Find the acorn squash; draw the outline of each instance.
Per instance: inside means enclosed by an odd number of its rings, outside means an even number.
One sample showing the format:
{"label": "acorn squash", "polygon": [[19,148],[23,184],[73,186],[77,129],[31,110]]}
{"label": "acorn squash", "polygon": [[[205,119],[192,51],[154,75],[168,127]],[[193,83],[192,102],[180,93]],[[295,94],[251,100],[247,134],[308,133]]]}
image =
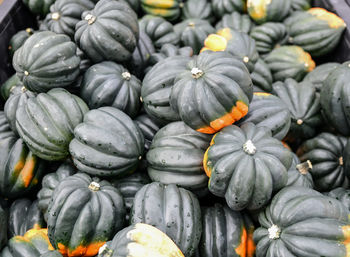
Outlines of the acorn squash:
{"label": "acorn squash", "polygon": [[20,48],[31,35],[33,35],[34,31],[32,28],[28,28],[20,31],[11,37],[8,48],[9,49],[10,57],[13,57],[14,53]]}
{"label": "acorn squash", "polygon": [[22,82],[20,80],[16,74],[14,74],[5,81],[1,86],[1,94],[2,98],[6,101],[14,90],[16,89],[14,88],[22,88],[23,86]]}
{"label": "acorn squash", "polygon": [[250,18],[247,14],[242,14],[238,12],[234,12],[229,14],[225,14],[221,19],[216,25],[215,28],[218,30],[225,28],[230,28],[230,29],[246,33],[248,34],[252,29],[254,26],[254,24]]}
{"label": "acorn squash", "polygon": [[184,3],[184,5],[182,9],[182,18],[183,20],[190,19],[198,19],[207,20],[211,22],[216,18],[213,15],[212,10],[211,1],[205,0],[189,0]]}
{"label": "acorn squash", "polygon": [[234,12],[235,11],[242,13],[246,12],[247,11],[246,0],[212,0],[212,8],[214,15],[220,18],[225,14],[229,14]]}
{"label": "acorn squash", "polygon": [[315,69],[310,72],[305,76],[303,81],[305,81],[309,82],[315,87],[317,92],[320,93],[322,87],[324,82],[330,73],[334,70],[340,66],[340,64],[339,63],[331,62],[330,63],[326,63],[319,65],[317,65]]}
{"label": "acorn squash", "polygon": [[145,144],[144,145],[145,151],[148,151],[151,145],[154,136],[160,128],[160,127],[149,115],[145,114],[142,114],[138,116],[134,120],[142,132],[144,139]]}
{"label": "acorn squash", "polygon": [[49,9],[51,5],[56,1],[54,0],[23,0],[23,3],[28,7],[31,12],[42,17],[45,17],[46,14],[49,13]]}
{"label": "acorn squash", "polygon": [[291,4],[293,0],[285,0],[283,1],[279,0],[247,0],[247,6],[248,12],[250,16],[256,23],[261,24],[271,21],[277,21],[275,22],[281,21],[288,15],[291,7]]}
{"label": "acorn squash", "polygon": [[311,162],[308,160],[304,161],[306,162],[301,163],[297,155],[293,153],[293,161],[291,166],[288,171],[288,180],[286,186],[298,186],[310,188],[314,188],[314,185],[312,177],[310,171],[313,167]]}
{"label": "acorn squash", "polygon": [[330,197],[334,198],[338,200],[350,211],[350,190],[340,187],[341,188],[336,188],[327,193],[326,195]]}
{"label": "acorn squash", "polygon": [[273,79],[270,69],[266,63],[266,62],[259,58],[257,62],[255,64],[253,72],[252,71],[250,75],[253,83],[253,88],[254,92],[270,92],[272,91],[272,87]]}
{"label": "acorn squash", "polygon": [[158,16],[162,17],[170,21],[174,21],[175,20],[179,17],[181,12],[180,5],[180,1],[178,0],[140,0],[142,10],[147,14]]}
{"label": "acorn squash", "polygon": [[291,7],[292,11],[298,11],[307,10],[311,8],[311,0],[292,0],[291,3]]}

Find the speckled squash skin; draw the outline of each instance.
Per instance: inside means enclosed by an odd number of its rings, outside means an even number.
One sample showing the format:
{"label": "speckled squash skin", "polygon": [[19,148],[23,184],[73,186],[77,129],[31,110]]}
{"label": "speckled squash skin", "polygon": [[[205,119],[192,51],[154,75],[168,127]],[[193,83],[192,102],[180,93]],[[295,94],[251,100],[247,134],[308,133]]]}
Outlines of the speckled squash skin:
{"label": "speckled squash skin", "polygon": [[249,34],[249,33],[252,29],[254,26],[254,24],[250,18],[247,14],[242,14],[238,12],[234,12],[229,14],[225,14],[221,19],[216,25],[215,28],[218,30],[225,28],[228,28]]}
{"label": "speckled squash skin", "polygon": [[298,186],[310,188],[314,188],[314,185],[312,177],[310,170],[312,169],[312,165],[310,161],[306,160],[305,162],[301,163],[297,155],[293,153],[293,161],[291,166],[288,171],[288,180],[286,186]]}
{"label": "speckled squash skin", "polygon": [[290,10],[291,4],[293,0],[286,0],[282,1],[278,0],[247,0],[247,6],[248,12],[250,16],[256,23],[261,24],[271,21],[281,21],[288,15]]}
{"label": "speckled squash skin", "polygon": [[[109,182],[101,180],[97,178],[92,178],[86,174],[82,173],[78,173],[61,181],[55,190],[48,208],[48,235],[53,247],[58,250],[64,255],[69,257],[74,256],[95,256],[102,245],[113,237],[123,226],[126,212],[123,198],[119,190],[112,186]],[[85,226],[88,221],[89,226]],[[73,227],[69,224],[75,224]]]}
{"label": "speckled squash skin", "polygon": [[170,21],[174,21],[179,17],[181,13],[180,2],[179,0],[161,0],[163,1],[155,0],[140,0],[142,10],[147,14],[158,16],[162,17]]}
{"label": "speckled squash skin", "polygon": [[273,199],[267,209],[259,214],[259,222],[262,226],[254,231],[254,240],[257,245],[256,252],[256,257],[289,256],[333,256],[346,257],[349,244],[349,220],[348,216],[349,212],[338,200],[325,196],[314,190],[303,187],[286,187],[279,192]]}
{"label": "speckled squash skin", "polygon": [[141,130],[144,137],[144,143],[145,141],[144,147],[146,152],[148,151],[151,145],[153,139],[155,135],[160,128],[160,127],[149,115],[145,114],[140,114],[142,115],[137,116],[134,120]]}
{"label": "speckled squash skin", "polygon": [[315,87],[317,92],[320,93],[321,89],[323,86],[323,84],[327,78],[330,73],[340,66],[340,65],[341,64],[332,62],[333,63],[327,63],[316,66],[316,68],[305,76],[303,81],[305,81],[309,82]]}
{"label": "speckled squash skin", "polygon": [[253,73],[252,71],[250,75],[253,83],[254,91],[255,92],[270,92],[272,91],[272,87],[273,79],[271,71],[266,62],[259,58],[257,62],[255,63]]}
{"label": "speckled squash skin", "polygon": [[235,11],[242,13],[246,12],[247,8],[246,7],[246,0],[213,0],[212,2],[211,0],[213,13],[216,14],[214,15],[220,18],[225,14],[233,13]]}
{"label": "speckled squash skin", "polygon": [[207,20],[211,22],[215,20],[215,18],[212,11],[211,1],[207,0],[189,0],[184,3],[184,5],[182,9],[182,18],[183,20],[190,19],[200,19]]}
{"label": "speckled squash skin", "polygon": [[334,198],[338,200],[350,211],[350,190],[340,187],[341,188],[336,188],[327,193],[326,195],[330,197]]}
{"label": "speckled squash skin", "polygon": [[56,1],[54,0],[23,0],[23,3],[29,8],[31,12],[42,17],[45,17],[46,14],[49,13],[49,9],[51,5]]}
{"label": "speckled squash skin", "polygon": [[144,223],[154,226],[169,236],[181,250],[185,256],[192,256],[198,245],[202,231],[201,216],[201,212],[198,200],[195,195],[188,191],[173,184],[167,185],[155,182],[146,185],[138,191],[135,197],[131,215],[131,224]]}
{"label": "speckled squash skin", "polygon": [[19,49],[30,36],[33,35],[34,31],[32,28],[28,28],[20,31],[11,37],[8,48],[9,50],[10,56],[13,57],[14,53]]}

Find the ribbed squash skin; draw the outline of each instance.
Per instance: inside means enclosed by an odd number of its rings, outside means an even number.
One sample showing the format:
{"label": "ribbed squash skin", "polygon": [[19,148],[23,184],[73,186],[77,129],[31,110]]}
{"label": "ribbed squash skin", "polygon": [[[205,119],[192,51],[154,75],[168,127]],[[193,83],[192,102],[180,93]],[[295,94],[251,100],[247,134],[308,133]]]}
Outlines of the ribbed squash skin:
{"label": "ribbed squash skin", "polygon": [[184,46],[190,46],[193,50],[195,54],[198,54],[201,49],[203,46],[204,41],[207,37],[209,34],[214,33],[214,29],[209,22],[205,20],[195,19],[189,19],[175,25],[174,28],[175,33],[179,36],[181,40],[181,44]]}
{"label": "ribbed squash skin", "polygon": [[341,36],[346,27],[346,25],[344,21],[333,13],[330,13],[324,9],[320,8],[312,8],[305,12],[294,12],[289,18],[285,20],[289,35],[289,42],[299,46],[309,53],[314,57],[322,56],[334,50],[338,44],[341,38]]}
{"label": "ribbed squash skin", "polygon": [[141,95],[143,102],[143,106],[148,115],[164,124],[174,121],[180,120],[178,113],[173,110],[170,106],[170,95],[176,76],[182,72],[186,69],[186,64],[190,61],[190,57],[174,56],[173,57],[169,57],[159,62],[155,65],[152,68],[146,75],[143,81],[141,91]]}
{"label": "ribbed squash skin", "polygon": [[80,170],[89,174],[100,176],[113,177],[131,173],[135,171],[142,156],[144,151],[144,139],[141,131],[135,123],[124,112],[112,107],[102,107],[98,109],[92,110],[85,114],[83,122],[76,127],[74,131],[74,138],[70,144],[69,149],[76,167]]}
{"label": "ribbed squash skin", "polygon": [[[7,243],[7,228],[8,220],[7,222],[8,215],[7,211],[0,205],[0,240],[0,251]],[[1,252],[0,255],[1,257]]]}
{"label": "ribbed squash skin", "polygon": [[346,136],[350,135],[350,81],[350,67],[344,64],[332,71],[324,82],[321,91],[321,95],[320,100],[322,108],[323,113],[327,121],[331,126],[336,128],[337,131]]}
{"label": "ribbed squash skin", "polygon": [[246,33],[248,34],[252,29],[254,27],[254,23],[251,20],[247,14],[242,14],[238,12],[234,12],[229,14],[225,14],[221,19],[216,25],[215,27],[217,30],[225,28],[230,28],[230,29]]}
{"label": "ribbed squash skin", "polygon": [[[49,214],[48,219],[48,234],[50,241],[55,249],[59,250],[63,255],[72,256],[95,256],[102,245],[113,237],[123,226],[126,212],[125,210],[124,201],[120,192],[107,181],[101,181],[97,178],[91,178],[82,172],[66,178],[59,183],[54,192],[48,210]],[[86,226],[88,222],[89,226]]]}
{"label": "ribbed squash skin", "polygon": [[246,0],[211,0],[212,6],[213,13],[218,17],[222,17],[225,14],[230,13],[234,13],[232,12],[236,11],[241,13],[246,12]]}
{"label": "ribbed squash skin", "polygon": [[84,11],[90,10],[94,8],[94,2],[87,0],[57,0],[50,6],[50,13],[46,17],[44,21],[47,25],[49,30],[59,34],[65,34],[74,39],[75,28],[76,24],[81,20],[81,16]]}
{"label": "ribbed squash skin", "polygon": [[332,63],[327,63],[316,66],[316,68],[305,76],[303,81],[306,81],[312,83],[312,84],[316,89],[317,92],[320,92],[324,82],[330,73],[338,67],[341,65],[338,63],[330,62]]}
{"label": "ribbed squash skin", "polygon": [[201,190],[207,187],[208,179],[203,168],[203,156],[209,145],[211,137],[208,135],[195,131],[182,122],[179,121],[171,123],[160,129],[155,135],[147,155],[148,169],[148,174],[152,180],[166,184],[173,183],[185,188],[194,192]]}
{"label": "ribbed squash skin", "polygon": [[308,171],[311,170],[309,166],[306,162],[299,166],[300,162],[300,161],[297,155],[293,153],[293,161],[288,171],[288,181],[286,185],[287,186],[298,186],[310,188],[314,188],[314,185],[311,173]]}
{"label": "ribbed squash skin", "polygon": [[38,207],[38,200],[32,201],[26,198],[22,198],[14,201],[11,206],[9,210],[8,231],[8,237],[11,238],[15,236],[23,236],[28,230],[32,229],[36,229],[45,228],[46,224],[43,215]]}
{"label": "ribbed squash skin", "polygon": [[17,76],[18,75],[14,74],[5,81],[6,82],[2,84],[0,89],[2,98],[6,101],[9,97],[10,96],[12,91],[14,91],[15,88],[18,87],[22,88],[23,86],[21,82]]}
{"label": "ribbed squash skin", "polygon": [[189,0],[184,3],[184,5],[182,9],[182,18],[183,20],[188,19],[201,19],[205,20],[212,21],[216,18],[212,16],[212,10],[211,1],[207,0]]}
{"label": "ribbed squash skin", "polygon": [[232,210],[226,206],[217,203],[211,207],[204,207],[202,210],[202,220],[203,232],[199,247],[200,256],[203,257],[254,257],[255,247],[252,237],[254,230],[254,226],[247,215]]}
{"label": "ribbed squash skin", "polygon": [[262,226],[254,231],[254,240],[257,245],[256,252],[256,257],[288,256],[334,256],[345,257],[348,251],[349,243],[348,239],[349,235],[349,226],[348,211],[338,200],[325,196],[314,190],[302,187],[286,187],[279,192],[273,199],[267,209],[259,214],[259,222]]}
{"label": "ribbed squash skin", "polygon": [[260,24],[271,21],[280,21],[284,19],[289,13],[291,5],[292,0],[286,0],[282,1],[278,0],[247,0],[247,6],[248,12],[250,16],[256,23]]}
{"label": "ribbed squash skin", "polygon": [[8,49],[9,49],[10,56],[13,57],[14,54],[24,43],[34,32],[35,31],[31,28],[29,28],[20,31],[13,35],[10,40]]}
{"label": "ribbed squash skin", "polygon": [[205,51],[192,59],[186,64],[185,71],[181,72],[176,78],[170,97],[170,105],[179,115],[186,124],[193,129],[203,133],[212,134],[226,126],[230,125],[243,117],[247,114],[249,103],[252,97],[252,82],[246,68],[242,62],[223,52],[219,52]]}
{"label": "ribbed squash skin", "polygon": [[[273,193],[284,187],[288,178],[287,171],[292,162],[292,153],[278,140],[271,136],[271,132],[268,128],[255,126],[253,123],[248,122],[238,127],[233,125],[225,128],[214,136],[212,140],[211,145],[205,153],[203,164],[206,172],[210,178],[209,183],[209,189],[214,195],[225,198],[229,207],[234,210],[241,210],[246,208],[250,210],[256,210],[261,208],[266,205],[271,198]],[[255,146],[255,152],[253,151]]]}
{"label": "ribbed squash skin", "polygon": [[270,129],[273,137],[282,140],[287,134],[290,128],[291,120],[291,114],[286,104],[278,97],[268,93],[258,93],[253,93],[253,99],[250,105],[248,114],[241,120],[240,120],[238,124],[242,124],[246,122],[251,122],[258,126],[264,126]]}
{"label": "ribbed squash skin", "polygon": [[312,59],[310,55],[301,48],[297,46],[281,46],[283,47],[275,48],[264,60],[268,65],[273,75],[274,81],[283,81],[288,78],[292,78],[298,82],[302,80],[308,72],[311,72],[315,67],[315,63]]}
{"label": "ribbed squash skin", "polygon": [[327,196],[334,198],[338,200],[350,211],[350,190],[340,187],[341,188],[336,188],[327,193]]}
{"label": "ribbed squash skin", "polygon": [[31,151],[39,157],[46,160],[63,160],[68,154],[68,147],[70,142],[73,138],[73,130],[83,120],[83,116],[88,110],[87,105],[78,97],[61,88],[51,90],[47,93],[40,93],[37,97],[28,99],[26,104],[19,107],[16,113],[16,126],[19,134]]}
{"label": "ribbed squash skin", "polygon": [[170,21],[174,21],[175,20],[179,17],[181,12],[180,5],[180,1],[178,0],[164,0],[160,1],[156,0],[140,0],[142,10],[147,14],[158,16],[162,17]]}
{"label": "ribbed squash skin", "polygon": [[31,12],[42,17],[45,17],[46,14],[49,13],[49,9],[51,5],[56,1],[54,0],[23,0],[23,3],[29,8]]}
{"label": "ribbed squash skin", "polygon": [[317,136],[303,143],[298,150],[297,154],[302,162],[310,160],[312,165],[311,173],[315,184],[315,189],[322,192],[329,191],[338,187],[343,187],[348,188],[349,182],[345,174],[346,172],[344,164],[348,162],[349,156],[344,154],[344,148],[348,141],[348,139],[344,137],[335,135],[328,133],[322,133]]}
{"label": "ribbed squash skin", "polygon": [[13,132],[11,130],[9,123],[8,123],[5,115],[3,111],[0,111],[0,132],[1,138],[5,138],[13,135]]}
{"label": "ribbed squash skin", "polygon": [[138,223],[125,228],[119,232],[115,235],[112,241],[108,241],[100,250],[98,257],[134,257],[155,256],[184,257],[183,253],[180,250],[169,237],[158,229],[152,226],[142,223]]}
{"label": "ribbed squash skin", "polygon": [[257,50],[259,54],[265,56],[271,52],[274,48],[279,47],[287,43],[288,37],[288,33],[286,27],[283,23],[273,22],[268,22],[258,26],[254,27],[249,35],[255,40]]}
{"label": "ribbed squash skin", "polygon": [[44,176],[42,182],[42,186],[40,190],[37,195],[38,201],[38,207],[42,212],[44,216],[45,221],[47,221],[48,214],[47,210],[52,196],[55,189],[61,181],[67,177],[71,176],[76,172],[76,168],[74,167],[70,161],[66,161],[60,165],[56,172],[52,173],[50,173]]}
{"label": "ribbed squash skin", "polygon": [[155,182],[144,186],[144,187],[139,190],[135,197],[131,215],[131,224],[144,223],[154,226],[169,236],[181,250],[185,256],[192,256],[197,247],[202,233],[201,212],[198,200],[195,195],[188,191],[173,184],[165,185]]}
{"label": "ribbed squash skin", "polygon": [[270,69],[266,63],[266,62],[259,58],[257,62],[255,64],[253,72],[252,71],[250,75],[253,83],[254,91],[255,92],[270,92],[272,91],[272,87],[273,79]]}
{"label": "ribbed squash skin", "polygon": [[292,0],[291,3],[291,7],[293,11],[296,11],[307,10],[311,8],[311,0]]}
{"label": "ribbed squash skin", "polygon": [[171,44],[178,45],[180,40],[174,31],[173,25],[169,22],[164,19],[165,18],[150,15],[146,15],[142,17],[142,18],[139,22],[139,24],[140,30],[144,31],[151,39],[153,41],[154,45],[157,49],[161,48],[164,44]]}
{"label": "ribbed squash skin", "polygon": [[130,74],[128,70],[121,65],[110,61],[106,62],[101,62],[90,67],[85,73],[82,81],[80,94],[82,98],[88,105],[92,109],[96,109],[103,106],[111,106],[119,109],[131,117],[135,117],[138,113],[140,108],[141,81],[133,75]]}
{"label": "ribbed squash skin", "polygon": [[74,38],[78,45],[88,56],[92,61],[96,63],[104,61],[111,61],[120,62],[127,61],[131,56],[137,44],[139,36],[139,28],[136,14],[129,6],[129,5],[121,1],[101,0],[96,5],[94,9],[90,11],[85,11],[82,15],[82,20],[77,23],[76,25]]}
{"label": "ribbed squash skin", "polygon": [[79,74],[79,69],[80,59],[76,54],[76,45],[70,41],[69,37],[65,35],[59,34],[49,31],[42,31],[34,34],[26,40],[23,46],[19,50],[15,52],[13,59],[13,66],[19,79],[22,81],[26,88],[34,92],[46,92],[53,88],[60,87],[66,87],[76,80]]}
{"label": "ribbed squash skin", "polygon": [[146,114],[142,114],[138,116],[134,120],[141,130],[144,137],[144,140],[145,144],[144,145],[145,151],[148,151],[151,145],[154,136],[160,128],[160,126],[153,120],[152,120],[150,116]]}

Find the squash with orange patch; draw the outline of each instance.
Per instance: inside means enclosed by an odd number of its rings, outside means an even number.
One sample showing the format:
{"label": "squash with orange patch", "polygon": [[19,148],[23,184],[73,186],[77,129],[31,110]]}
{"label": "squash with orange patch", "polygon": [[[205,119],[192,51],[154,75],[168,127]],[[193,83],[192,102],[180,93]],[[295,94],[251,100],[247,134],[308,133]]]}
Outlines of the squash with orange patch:
{"label": "squash with orange patch", "polygon": [[174,21],[175,20],[179,17],[181,12],[180,1],[178,0],[141,0],[141,6],[143,11],[147,14],[149,14],[162,17],[170,21]]}
{"label": "squash with orange patch", "polygon": [[252,20],[254,20],[256,23],[261,24],[271,21],[281,21],[289,14],[291,6],[291,4],[293,0],[282,0],[284,1],[278,0],[247,0],[247,6],[248,12]]}
{"label": "squash with orange patch", "polygon": [[170,104],[173,109],[187,125],[193,129],[203,133],[212,134],[233,123],[239,120],[247,114],[250,102],[252,98],[252,82],[244,63],[226,53],[220,52],[205,51],[188,62],[184,71],[178,74],[170,95]]}
{"label": "squash with orange patch", "polygon": [[237,12],[244,13],[247,11],[247,7],[246,0],[213,0],[211,1],[213,12],[216,17],[220,18],[225,14],[230,14],[236,11]]}

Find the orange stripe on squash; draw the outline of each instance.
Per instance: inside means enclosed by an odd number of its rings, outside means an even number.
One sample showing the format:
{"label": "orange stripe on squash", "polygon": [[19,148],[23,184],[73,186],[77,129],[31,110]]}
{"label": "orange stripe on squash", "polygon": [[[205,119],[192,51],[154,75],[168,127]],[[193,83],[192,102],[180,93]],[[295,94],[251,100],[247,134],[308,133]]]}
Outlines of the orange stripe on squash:
{"label": "orange stripe on squash", "polygon": [[255,252],[256,248],[255,244],[253,239],[254,227],[251,227],[248,232],[247,245],[247,255],[245,256],[250,257],[254,257]]}
{"label": "orange stripe on squash", "polygon": [[254,92],[253,94],[257,96],[270,96],[271,94],[272,93],[262,92]]}
{"label": "orange stripe on squash", "polygon": [[241,241],[239,245],[235,250],[236,254],[242,257],[246,257],[247,243],[247,232],[245,228],[243,226],[241,237]]}
{"label": "orange stripe on squash", "polygon": [[21,174],[20,172],[20,177],[23,182],[24,187],[27,188],[30,184],[31,183],[34,176],[33,172],[36,164],[36,157],[31,155],[27,158],[27,159],[25,164],[23,168]]}
{"label": "orange stripe on squash", "polygon": [[60,243],[59,242],[57,246],[59,251],[62,255],[70,257],[75,257],[80,256],[91,257],[97,255],[99,250],[105,243],[105,241],[103,242],[98,242],[92,243],[87,246],[83,246],[81,245],[74,249],[70,249],[66,246]]}
{"label": "orange stripe on squash", "polygon": [[326,21],[328,24],[330,28],[332,28],[337,29],[341,27],[345,27],[346,25],[343,19],[342,19],[338,16],[337,15],[322,8],[312,8],[307,11],[307,12],[316,17],[317,19]]}
{"label": "orange stripe on squash", "polygon": [[202,52],[206,50],[217,51],[223,51],[226,49],[227,45],[227,41],[225,38],[225,37],[215,34],[211,34],[205,39],[204,44],[204,46],[201,51]]}

